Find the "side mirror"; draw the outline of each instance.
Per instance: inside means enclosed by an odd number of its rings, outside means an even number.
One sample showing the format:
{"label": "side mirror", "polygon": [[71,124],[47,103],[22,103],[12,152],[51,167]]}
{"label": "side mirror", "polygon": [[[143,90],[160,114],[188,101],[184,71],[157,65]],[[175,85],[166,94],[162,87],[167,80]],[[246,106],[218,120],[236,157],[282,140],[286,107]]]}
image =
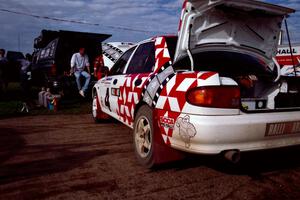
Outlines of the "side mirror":
{"label": "side mirror", "polygon": [[103,66],[101,69],[101,73],[105,75],[103,76],[107,76],[109,73],[109,68],[107,66]]}

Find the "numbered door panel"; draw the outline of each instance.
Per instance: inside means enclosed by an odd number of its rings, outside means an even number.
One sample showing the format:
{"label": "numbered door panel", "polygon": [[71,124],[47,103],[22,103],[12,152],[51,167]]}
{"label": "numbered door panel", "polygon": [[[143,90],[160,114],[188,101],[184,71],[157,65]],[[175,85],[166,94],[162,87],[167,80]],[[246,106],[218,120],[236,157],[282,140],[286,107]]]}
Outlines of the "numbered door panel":
{"label": "numbered door panel", "polygon": [[104,83],[103,91],[101,93],[101,101],[103,105],[103,111],[107,113],[129,126],[133,126],[134,117],[134,113],[136,104],[140,101],[142,90],[143,92],[143,86],[152,71],[153,71],[155,63],[155,49],[154,42],[148,42],[139,45],[136,49],[132,49],[132,52],[127,52],[118,60],[116,64],[111,71],[111,75],[107,77]]}
{"label": "numbered door panel", "polygon": [[109,75],[101,80],[100,95],[100,99],[102,110],[113,117],[118,119],[117,112],[115,109],[117,108],[118,100],[120,94],[119,92],[120,86],[124,83],[126,75],[124,72],[129,60],[131,57],[135,49],[135,46],[124,53],[118,60],[115,64],[110,71]]}

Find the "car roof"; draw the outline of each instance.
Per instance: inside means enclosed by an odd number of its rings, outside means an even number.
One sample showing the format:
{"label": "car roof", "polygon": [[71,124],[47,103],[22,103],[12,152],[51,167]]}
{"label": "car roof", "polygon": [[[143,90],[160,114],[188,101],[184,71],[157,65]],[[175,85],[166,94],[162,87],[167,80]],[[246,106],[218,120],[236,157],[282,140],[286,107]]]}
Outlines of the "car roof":
{"label": "car roof", "polygon": [[156,38],[164,37],[165,38],[176,38],[179,36],[175,35],[158,35],[160,36],[155,36],[141,41],[135,44],[138,45],[149,42],[154,41],[155,41]]}

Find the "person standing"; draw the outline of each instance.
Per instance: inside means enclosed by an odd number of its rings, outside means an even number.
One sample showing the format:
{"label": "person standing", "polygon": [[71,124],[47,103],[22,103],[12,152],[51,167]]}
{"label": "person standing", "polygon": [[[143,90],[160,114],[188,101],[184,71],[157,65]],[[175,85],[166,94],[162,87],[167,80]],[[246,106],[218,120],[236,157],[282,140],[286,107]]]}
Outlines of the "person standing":
{"label": "person standing", "polygon": [[104,66],[103,56],[101,55],[100,55],[96,57],[94,63],[94,77],[98,80],[100,80],[103,76],[102,70]]}
{"label": "person standing", "polygon": [[4,49],[0,49],[0,91],[1,93],[3,88],[5,92],[6,90],[8,85],[7,76],[6,71],[7,73],[7,67],[8,61],[6,57],[5,56],[5,51]]}
{"label": "person standing", "polygon": [[20,64],[20,83],[22,94],[23,100],[23,104],[21,110],[21,112],[29,112],[29,106],[32,107],[33,107],[33,103],[34,104],[31,97],[31,65],[32,57],[30,54],[26,54],[25,59],[22,59],[18,60]]}
{"label": "person standing", "polygon": [[[91,76],[90,75],[90,65],[88,57],[85,53],[85,48],[81,47],[78,53],[74,53],[71,59],[71,74],[75,73],[74,74],[75,76],[78,89],[81,96],[85,97],[85,94],[88,88]],[[81,86],[81,82],[80,78],[83,76],[85,78],[85,82],[83,86]]]}

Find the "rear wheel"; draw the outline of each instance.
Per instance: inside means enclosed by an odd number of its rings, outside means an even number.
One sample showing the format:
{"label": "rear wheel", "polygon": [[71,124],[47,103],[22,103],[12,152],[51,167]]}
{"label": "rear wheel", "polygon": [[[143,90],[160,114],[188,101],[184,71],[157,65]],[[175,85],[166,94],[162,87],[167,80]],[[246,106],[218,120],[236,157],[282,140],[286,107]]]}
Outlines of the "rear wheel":
{"label": "rear wheel", "polygon": [[155,163],[153,150],[154,150],[154,138],[152,113],[152,109],[149,107],[145,105],[146,106],[143,106],[139,109],[135,118],[133,134],[134,145],[135,153],[137,157],[137,158],[141,164],[149,168],[153,167]]}

